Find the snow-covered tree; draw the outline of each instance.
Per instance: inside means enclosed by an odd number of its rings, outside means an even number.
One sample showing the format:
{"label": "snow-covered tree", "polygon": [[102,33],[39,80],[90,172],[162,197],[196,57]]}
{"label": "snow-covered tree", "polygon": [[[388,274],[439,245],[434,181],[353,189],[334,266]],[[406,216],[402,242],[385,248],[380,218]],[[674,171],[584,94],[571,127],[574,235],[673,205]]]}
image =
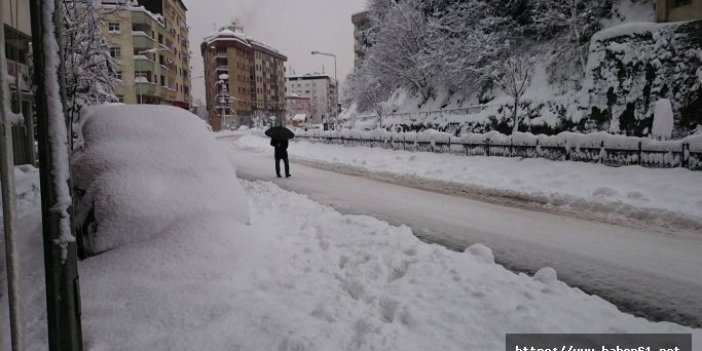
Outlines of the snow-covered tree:
{"label": "snow-covered tree", "polygon": [[478,88],[479,78],[492,71],[512,42],[520,39],[519,31],[510,18],[499,15],[492,4],[482,0],[470,0],[462,2],[456,2],[444,9],[441,14],[437,14],[429,19],[428,32],[428,49],[424,57],[425,64],[429,66],[435,86],[445,88],[450,92],[468,89],[472,90]]}
{"label": "snow-covered tree", "polygon": [[382,27],[378,28],[373,39],[373,46],[368,50],[366,60],[369,64],[368,73],[374,75],[384,83],[383,85],[403,88],[422,97],[425,101],[433,96],[433,88],[430,83],[430,75],[423,60],[423,52],[428,48],[427,25],[426,18],[415,0],[402,2],[390,5],[388,12],[384,16],[384,21]]}
{"label": "snow-covered tree", "polygon": [[362,112],[369,111],[376,111],[378,104],[389,98],[397,86],[386,85],[388,82],[382,80],[377,76],[372,73],[369,67],[370,63],[366,62],[347,77],[346,84],[343,85],[344,91],[345,105],[349,106],[355,102],[358,110]]}
{"label": "snow-covered tree", "polygon": [[533,72],[533,63],[530,57],[520,51],[516,51],[512,56],[502,62],[500,68],[493,72],[490,78],[494,84],[507,94],[513,99],[512,114],[513,126],[512,133],[518,132],[519,120],[519,104],[523,96],[530,84]]}
{"label": "snow-covered tree", "polygon": [[548,39],[557,38],[563,38],[553,47],[561,62],[574,62],[579,65],[578,78],[582,77],[586,72],[588,44],[593,34],[602,29],[600,19],[609,15],[612,8],[612,0],[531,0],[531,7],[532,19],[537,35]]}
{"label": "snow-covered tree", "polygon": [[72,126],[76,125],[79,121],[81,109],[85,106],[116,101],[113,88],[117,80],[116,75],[117,70],[116,63],[110,55],[108,44],[103,33],[103,21],[108,10],[103,8],[100,1],[94,0],[67,0],[63,2],[64,25],[63,58],[66,75],[65,85],[67,113]]}

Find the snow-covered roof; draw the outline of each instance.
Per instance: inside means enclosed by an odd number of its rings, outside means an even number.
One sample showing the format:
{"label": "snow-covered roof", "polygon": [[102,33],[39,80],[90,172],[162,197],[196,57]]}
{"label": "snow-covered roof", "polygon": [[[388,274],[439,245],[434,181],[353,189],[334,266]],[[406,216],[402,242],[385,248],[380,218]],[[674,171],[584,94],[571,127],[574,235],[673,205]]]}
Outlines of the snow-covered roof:
{"label": "snow-covered roof", "polygon": [[251,46],[247,38],[243,32],[236,32],[226,28],[214,34],[207,36],[204,40],[207,44],[211,44],[217,41],[225,41],[230,40],[239,42],[244,45]]}
{"label": "snow-covered roof", "polygon": [[307,115],[305,114],[297,114],[291,119],[294,121],[305,121],[307,117]]}

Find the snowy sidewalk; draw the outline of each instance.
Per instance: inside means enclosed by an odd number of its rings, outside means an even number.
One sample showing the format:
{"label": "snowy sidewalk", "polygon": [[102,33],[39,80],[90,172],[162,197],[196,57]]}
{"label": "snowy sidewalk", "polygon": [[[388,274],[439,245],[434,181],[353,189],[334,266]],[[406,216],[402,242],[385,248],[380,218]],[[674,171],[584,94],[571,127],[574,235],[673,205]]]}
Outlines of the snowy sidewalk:
{"label": "snowy sidewalk", "polygon": [[[653,323],[621,313],[602,299],[587,295],[556,280],[553,271],[545,268],[534,277],[511,273],[493,262],[490,250],[478,244],[462,254],[418,241],[407,227],[395,227],[366,216],[344,216],[301,195],[287,192],[267,182],[243,182],[251,208],[251,226],[240,225],[223,229],[204,216],[198,226],[178,226],[149,241],[116,249],[80,263],[84,335],[87,350],[350,350],[504,350],[505,332],[605,332],[688,332],[692,330],[668,323]],[[28,350],[45,350],[45,322],[40,226],[24,226],[22,249],[26,292],[24,296]],[[39,207],[23,210],[21,223],[36,222]],[[695,329],[693,337],[697,351],[702,333]],[[2,300],[3,311],[7,311],[7,300]]]}
{"label": "snowy sidewalk", "polygon": [[[409,179],[414,182],[436,182],[431,186],[440,188],[467,187],[478,193],[521,199],[576,212],[584,212],[615,221],[626,218],[633,218],[663,226],[671,226],[702,230],[702,172],[695,172],[683,169],[653,169],[634,166],[615,168],[602,165],[576,162],[556,162],[543,159],[524,159],[493,157],[469,157],[454,155],[399,151],[376,148],[339,146],[298,140],[289,147],[290,156],[294,159],[323,163],[335,167],[341,166],[391,177],[400,181]],[[247,133],[234,141],[238,146],[266,153],[271,153],[268,139]]]}

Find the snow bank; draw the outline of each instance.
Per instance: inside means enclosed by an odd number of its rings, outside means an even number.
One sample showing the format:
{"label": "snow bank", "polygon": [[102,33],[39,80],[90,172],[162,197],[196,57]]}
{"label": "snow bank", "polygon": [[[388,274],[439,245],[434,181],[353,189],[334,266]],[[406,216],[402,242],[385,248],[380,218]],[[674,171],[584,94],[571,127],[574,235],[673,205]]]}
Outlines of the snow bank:
{"label": "snow bank", "polygon": [[[685,328],[668,323],[653,323],[621,313],[611,304],[558,281],[553,270],[545,269],[534,277],[512,273],[493,262],[489,248],[477,245],[462,253],[423,243],[406,227],[395,227],[369,217],[342,215],[303,196],[283,191],[270,183],[244,183],[253,209],[251,234],[244,243],[248,252],[234,256],[229,253],[243,244],[223,234],[214,242],[199,241],[185,235],[166,240],[159,239],[143,247],[133,247],[92,259],[82,266],[87,349],[120,349],[239,350],[504,350],[505,332],[690,332]],[[164,248],[173,253],[168,258],[163,254]]]}
{"label": "snow bank", "polygon": [[[234,166],[203,121],[187,111],[175,107],[110,105],[88,108],[82,130],[82,148],[72,155],[73,185],[84,192],[77,210],[77,222],[86,230],[84,241],[88,253],[97,253],[135,242],[143,241],[160,234],[169,227],[205,215],[217,215],[233,222],[248,223],[248,209],[245,195],[236,181]],[[89,225],[93,215],[96,225]]]}
{"label": "snow bank", "polygon": [[[615,306],[558,281],[556,271],[544,267],[534,277],[512,273],[495,263],[490,249],[476,243],[461,253],[419,241],[407,227],[395,227],[367,216],[346,216],[297,194],[287,192],[269,183],[243,183],[251,207],[251,225],[223,221],[221,214],[204,214],[169,226],[151,240],[119,248],[79,262],[85,350],[432,350],[504,350],[505,333],[693,333],[694,345],[699,345],[700,332],[669,323],[654,323],[619,312]],[[19,248],[23,258],[23,276],[27,350],[47,350],[46,315],[39,203],[21,215]],[[7,301],[3,298],[0,307],[7,312]],[[7,329],[7,316],[1,321]],[[31,176],[38,184],[38,173]]]}
{"label": "snow bank", "polygon": [[[21,216],[23,212],[39,203],[40,199],[39,192],[39,180],[38,178],[39,170],[31,165],[23,165],[14,167],[14,175],[15,193],[17,201],[16,204],[16,208],[18,216]],[[2,205],[2,201],[0,201],[0,219],[3,219]],[[1,233],[2,226],[0,226],[0,231]],[[4,262],[2,260],[1,266]]]}
{"label": "snow bank", "polygon": [[553,136],[518,132],[511,135],[507,135],[494,131],[486,133],[467,133],[459,136],[430,129],[414,133],[389,132],[384,130],[377,130],[367,131],[352,129],[346,129],[339,131],[328,131],[314,130],[306,131],[299,129],[294,132],[301,137],[320,138],[338,138],[371,139],[380,141],[401,140],[423,142],[433,142],[450,143],[483,144],[488,142],[492,144],[532,146],[540,145],[545,146],[562,147],[576,150],[580,148],[596,148],[637,150],[640,142],[644,149],[654,151],[682,151],[682,144],[688,143],[693,151],[702,150],[702,139],[698,136],[692,136],[673,141],[659,141],[649,138],[631,137],[603,132],[586,134],[569,132],[564,132]]}

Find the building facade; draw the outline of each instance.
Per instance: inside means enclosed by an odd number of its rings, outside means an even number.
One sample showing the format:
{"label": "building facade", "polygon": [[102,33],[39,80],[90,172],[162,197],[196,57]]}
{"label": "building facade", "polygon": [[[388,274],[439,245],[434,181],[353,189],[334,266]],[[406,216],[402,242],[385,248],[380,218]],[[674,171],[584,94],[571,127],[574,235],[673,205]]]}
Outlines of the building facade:
{"label": "building facade", "polygon": [[308,123],[331,125],[334,122],[330,119],[335,116],[338,108],[337,103],[337,88],[333,79],[326,75],[314,74],[308,74],[303,76],[289,77],[286,84],[288,93],[293,94],[310,99],[310,110],[308,118]]}
{"label": "building facade", "polygon": [[[305,122],[310,113],[311,106],[309,97],[303,97],[296,94],[290,94],[286,96],[286,106],[287,124],[295,126],[293,127],[298,127],[301,122]],[[301,121],[300,121],[302,115],[305,118]],[[295,116],[297,118],[295,121]]]}
{"label": "building facade", "polygon": [[[110,54],[118,64],[118,78],[120,82],[115,88],[115,92],[120,101],[129,104],[163,104],[177,106],[188,109],[191,103],[190,54],[188,37],[189,33],[186,18],[187,9],[181,0],[139,0],[140,7],[130,6],[108,1],[102,1],[107,8],[103,31],[110,47]],[[109,5],[119,5],[116,10],[110,11]]]}
{"label": "building facade", "polygon": [[29,6],[29,0],[0,0],[2,4],[2,13],[0,14],[4,31],[3,39],[5,51],[6,67],[1,67],[9,79],[10,112],[24,116],[24,123],[12,126],[13,142],[13,153],[15,164],[29,164],[34,162],[34,127],[31,119],[33,95],[31,90],[30,63],[31,41],[31,24]]}
{"label": "building facade", "polygon": [[352,15],[352,22],[354,26],[354,51],[355,55],[354,66],[356,68],[362,65],[365,58],[365,53],[370,44],[369,42],[368,35],[371,25],[369,13],[365,11]]}
{"label": "building facade", "polygon": [[210,117],[210,123],[215,131],[244,124],[250,124],[253,115],[275,116],[281,123],[285,117],[285,64],[287,58],[275,49],[244,34],[241,29],[231,26],[205,39],[201,46],[201,52],[204,63],[204,73],[207,105]]}
{"label": "building facade", "polygon": [[655,0],[656,18],[656,22],[671,22],[693,20],[698,19],[702,19],[702,0]]}

